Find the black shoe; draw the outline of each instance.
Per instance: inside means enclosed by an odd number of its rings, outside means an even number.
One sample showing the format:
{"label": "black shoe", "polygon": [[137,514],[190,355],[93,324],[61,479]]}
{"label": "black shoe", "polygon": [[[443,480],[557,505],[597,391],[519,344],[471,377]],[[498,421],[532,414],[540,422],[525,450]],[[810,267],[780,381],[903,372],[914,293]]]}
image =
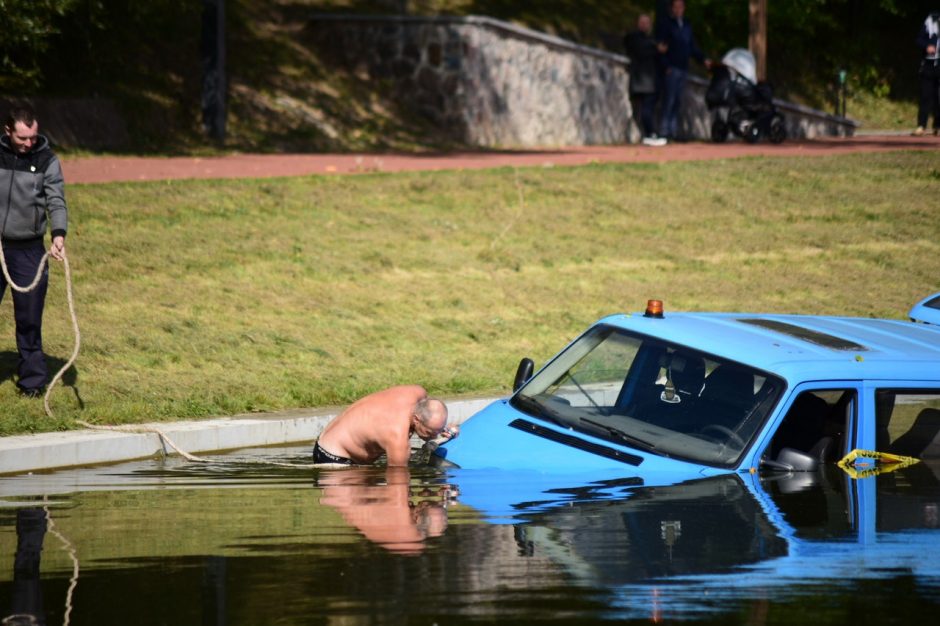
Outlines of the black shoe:
{"label": "black shoe", "polygon": [[44,388],[34,388],[28,389],[24,388],[20,388],[19,391],[20,395],[25,398],[31,398],[31,399],[43,397],[44,393]]}

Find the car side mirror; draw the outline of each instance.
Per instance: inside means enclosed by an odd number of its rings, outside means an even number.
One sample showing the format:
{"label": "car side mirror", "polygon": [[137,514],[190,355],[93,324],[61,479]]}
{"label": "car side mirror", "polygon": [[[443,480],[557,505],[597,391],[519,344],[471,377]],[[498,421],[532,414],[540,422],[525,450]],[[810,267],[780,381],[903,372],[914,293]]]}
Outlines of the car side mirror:
{"label": "car side mirror", "polygon": [[532,359],[528,358],[522,358],[518,365],[513,385],[513,393],[519,389],[532,377],[534,369],[534,363]]}

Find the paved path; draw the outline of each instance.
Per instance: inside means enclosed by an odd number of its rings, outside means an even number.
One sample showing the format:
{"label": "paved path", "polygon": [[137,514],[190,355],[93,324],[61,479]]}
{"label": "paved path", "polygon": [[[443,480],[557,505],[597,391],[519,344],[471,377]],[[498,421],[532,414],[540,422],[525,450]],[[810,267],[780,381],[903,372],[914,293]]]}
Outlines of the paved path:
{"label": "paved path", "polygon": [[725,144],[699,143],[673,144],[658,148],[637,145],[580,147],[554,150],[463,152],[440,154],[240,154],[216,157],[85,157],[63,159],[64,174],[68,183],[90,183],[201,178],[228,178],[294,176],[317,174],[414,171],[420,170],[475,169],[515,166],[569,166],[600,162],[615,163],[685,161],[735,158],[749,156],[816,156],[899,150],[935,150],[940,148],[940,138],[901,136],[859,136],[850,138],[831,138],[806,141],[789,141],[780,145],[733,142]]}

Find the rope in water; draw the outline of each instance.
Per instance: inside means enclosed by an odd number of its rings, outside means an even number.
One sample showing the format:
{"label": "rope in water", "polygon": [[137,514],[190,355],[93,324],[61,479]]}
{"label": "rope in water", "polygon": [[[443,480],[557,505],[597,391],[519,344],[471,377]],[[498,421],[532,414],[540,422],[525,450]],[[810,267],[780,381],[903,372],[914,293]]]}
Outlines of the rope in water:
{"label": "rope in water", "polygon": [[73,607],[74,592],[77,586],[80,572],[80,564],[77,555],[77,551],[75,547],[57,528],[52,516],[48,504],[43,507],[46,516],[49,532],[57,537],[62,545],[63,549],[67,552],[72,563],[72,573],[69,580],[69,585],[66,592],[65,607],[63,618],[63,626],[68,626],[70,622],[70,617]]}
{"label": "rope in water", "polygon": [[266,465],[302,469],[314,469],[336,467],[345,467],[344,465],[328,463],[288,463],[269,460],[249,458],[243,458],[236,461],[226,461],[201,457],[187,452],[174,442],[165,432],[155,426],[129,425],[97,425],[81,420],[75,420],[79,425],[93,430],[125,432],[139,434],[157,434],[162,442],[188,461],[199,463],[225,463]]}
{"label": "rope in water", "polygon": [[[80,348],[81,337],[75,307],[70,267],[67,255],[63,249],[63,261],[65,276],[67,298],[74,336],[74,346],[71,356],[55,375],[47,387],[43,398],[44,410],[50,418],[54,416],[49,404],[49,398],[54,387],[61,379],[64,374],[74,363],[77,358]],[[16,284],[10,276],[2,244],[0,242],[0,267],[8,285],[12,290],[22,293],[26,293],[36,288],[48,263],[49,251],[45,253],[40,261],[36,275],[30,284],[24,287]]]}
{"label": "rope in water", "polygon": [[[345,464],[329,463],[291,463],[255,458],[241,458],[234,460],[213,459],[197,456],[186,451],[174,442],[167,434],[157,427],[149,425],[97,425],[81,420],[75,420],[78,424],[86,428],[94,430],[124,432],[138,434],[157,434],[165,446],[171,448],[188,461],[197,463],[266,465],[296,469],[313,469],[346,468],[351,467]],[[437,446],[434,441],[424,443],[418,454],[430,455]]]}

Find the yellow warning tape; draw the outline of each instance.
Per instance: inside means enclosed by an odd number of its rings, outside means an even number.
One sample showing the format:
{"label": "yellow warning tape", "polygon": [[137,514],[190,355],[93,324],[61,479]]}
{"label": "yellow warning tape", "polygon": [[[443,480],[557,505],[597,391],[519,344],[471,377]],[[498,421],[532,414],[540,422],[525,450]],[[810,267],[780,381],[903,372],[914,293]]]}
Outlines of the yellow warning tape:
{"label": "yellow warning tape", "polygon": [[836,464],[851,477],[856,479],[868,477],[891,472],[910,466],[919,462],[917,458],[875,451],[857,449],[852,451]]}

